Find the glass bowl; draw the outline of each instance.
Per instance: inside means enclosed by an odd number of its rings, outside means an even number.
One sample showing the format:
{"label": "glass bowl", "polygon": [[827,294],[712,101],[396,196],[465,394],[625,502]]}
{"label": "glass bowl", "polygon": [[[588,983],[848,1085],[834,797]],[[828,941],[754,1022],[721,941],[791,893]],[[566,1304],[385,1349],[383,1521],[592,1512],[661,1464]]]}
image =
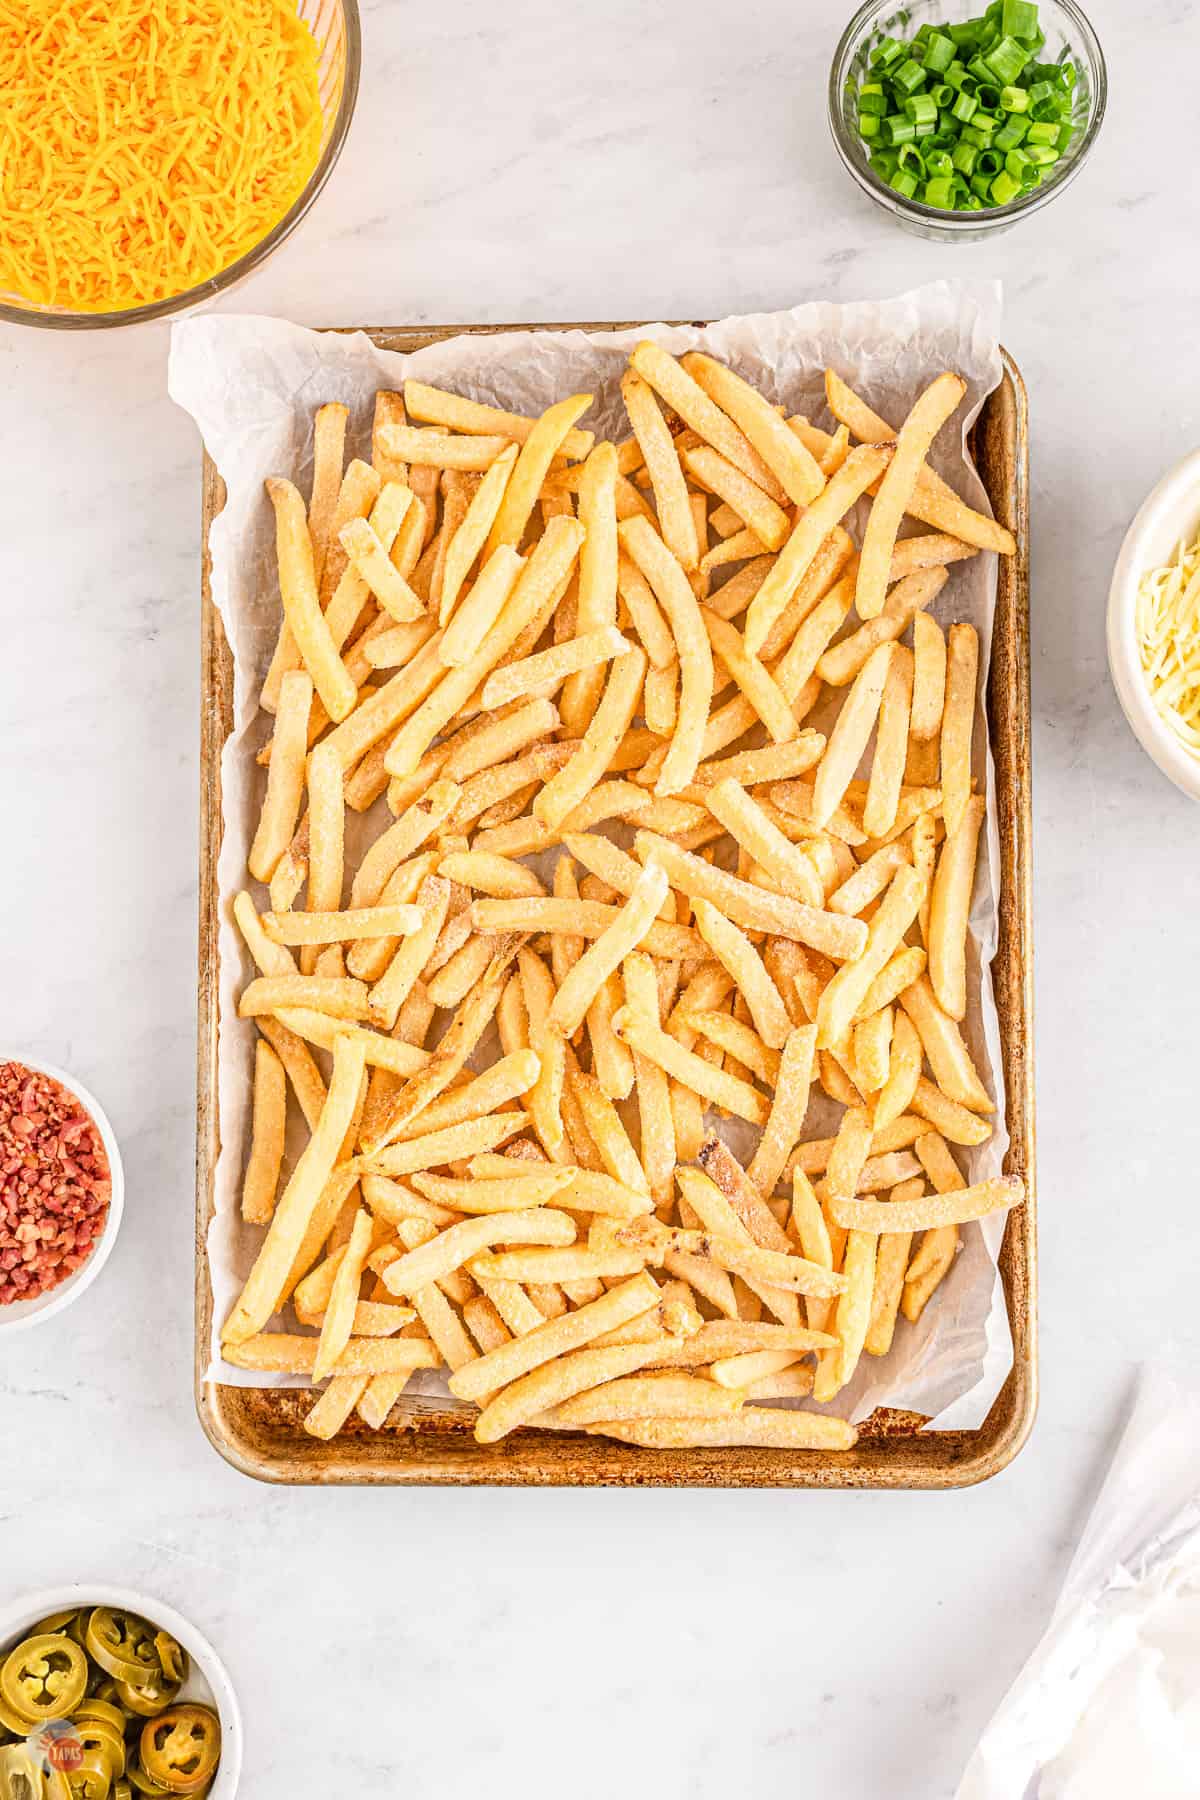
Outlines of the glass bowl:
{"label": "glass bowl", "polygon": [[183,312],[226,292],[265,261],[286,240],[308,212],[330,176],[343,147],[357,99],[361,64],[361,35],[357,0],[297,0],[297,12],[311,30],[319,51],[318,77],[322,119],[322,142],[317,163],[308,182],[288,211],[254,247],[209,279],[173,296],[140,306],[105,312],[79,312],[32,302],[18,295],[0,292],[0,319],[8,322],[62,330],[93,330],[140,323]]}
{"label": "glass bowl", "polygon": [[845,167],[863,191],[913,233],[930,239],[976,239],[1002,232],[1060,195],[1081,169],[1102,125],[1107,100],[1107,77],[1104,57],[1094,30],[1074,0],[1039,0],[1039,21],[1047,39],[1039,58],[1053,62],[1065,51],[1071,55],[1078,72],[1071,117],[1078,132],[1048,180],[1005,205],[960,212],[942,210],[897,194],[870,166],[867,148],[857,129],[855,94],[868,66],[870,52],[885,34],[909,40],[923,23],[952,24],[980,15],[985,0],[912,0],[901,6],[894,0],[867,0],[850,22],[839,43],[832,64],[828,94],[829,122],[837,151]]}

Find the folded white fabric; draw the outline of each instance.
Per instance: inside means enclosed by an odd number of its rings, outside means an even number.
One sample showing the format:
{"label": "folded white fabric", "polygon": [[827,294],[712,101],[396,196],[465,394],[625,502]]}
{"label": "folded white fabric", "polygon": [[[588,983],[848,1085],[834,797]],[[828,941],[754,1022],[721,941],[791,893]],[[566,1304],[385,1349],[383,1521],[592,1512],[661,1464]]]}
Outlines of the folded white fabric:
{"label": "folded white fabric", "polygon": [[1200,1393],[1176,1375],[1149,1369],[1142,1378],[1134,1410],[1067,1576],[1045,1635],[990,1722],[963,1778],[956,1800],[1154,1800],[1195,1800],[1200,1791]]}

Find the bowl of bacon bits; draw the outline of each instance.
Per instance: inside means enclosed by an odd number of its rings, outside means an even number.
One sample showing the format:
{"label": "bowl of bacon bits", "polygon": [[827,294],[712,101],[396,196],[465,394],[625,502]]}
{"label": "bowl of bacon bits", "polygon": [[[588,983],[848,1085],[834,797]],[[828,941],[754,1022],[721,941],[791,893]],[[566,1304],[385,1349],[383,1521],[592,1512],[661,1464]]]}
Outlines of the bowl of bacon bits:
{"label": "bowl of bacon bits", "polygon": [[89,1091],[64,1071],[43,1062],[0,1054],[0,1330],[37,1324],[62,1311],[95,1280],[112,1249],[123,1208],[123,1171],[115,1138],[105,1114]]}

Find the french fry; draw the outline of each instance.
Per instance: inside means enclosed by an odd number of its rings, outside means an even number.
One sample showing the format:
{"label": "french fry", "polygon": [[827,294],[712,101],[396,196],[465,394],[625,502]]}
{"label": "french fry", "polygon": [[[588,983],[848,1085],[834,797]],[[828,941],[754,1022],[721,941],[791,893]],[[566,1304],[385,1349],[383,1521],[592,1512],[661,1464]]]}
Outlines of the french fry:
{"label": "french fry", "polygon": [[314,572],[319,585],[333,528],[334,515],[342,482],[345,440],[349,409],[344,405],[335,402],[319,406],[314,417],[313,444],[313,478],[308,514],[308,527],[313,548]]}
{"label": "french fry", "polygon": [[716,957],[732,975],[750,1010],[755,1026],[763,1040],[771,1049],[780,1050],[790,1034],[791,1024],[780,995],[748,937],[710,902],[698,897],[693,903],[697,927]]}
{"label": "french fry", "polygon": [[708,1448],[750,1446],[797,1450],[850,1451],[857,1441],[857,1432],[851,1423],[831,1416],[759,1406],[744,1406],[734,1419],[647,1419],[635,1421],[607,1421],[587,1427],[590,1431],[651,1449]]}
{"label": "french fry", "polygon": [[495,671],[484,684],[482,699],[483,706],[492,710],[528,694],[558,687],[566,678],[574,673],[597,666],[625,654],[632,647],[615,627],[607,626],[575,637]]}
{"label": "french fry", "polygon": [[421,922],[420,910],[414,905],[387,904],[343,911],[276,914],[270,911],[263,916],[263,931],[273,944],[294,946],[328,944],[348,941],[406,935],[417,929]]}
{"label": "french fry", "polygon": [[621,390],[627,413],[652,486],[663,539],[685,571],[694,571],[699,564],[700,551],[686,484],[674,441],[650,386],[631,367],[622,379]]}
{"label": "french fry", "polygon": [[661,1374],[645,1376],[627,1376],[608,1381],[556,1407],[551,1421],[557,1428],[576,1429],[604,1420],[638,1420],[662,1417],[689,1418],[725,1418],[740,1411],[743,1396],[712,1381],[688,1375]]}
{"label": "french fry", "polygon": [[486,541],[485,555],[489,556],[502,545],[517,546],[520,542],[555,454],[559,452],[568,433],[591,404],[593,395],[577,394],[554,404],[542,414],[524,440],[511,474],[501,504]]}
{"label": "french fry", "polygon": [[[407,380],[404,389],[404,403],[412,417],[460,433],[472,435],[499,435],[519,445],[526,442],[538,423],[537,419],[515,414],[470,400],[422,382]],[[575,429],[567,432],[560,444],[561,451],[571,458],[586,457],[594,442],[592,433]]]}
{"label": "french fry", "polygon": [[517,444],[510,444],[492,463],[472,496],[462,519],[446,547],[438,606],[438,622],[444,629],[454,614],[459,596],[492,528],[517,456]]}
{"label": "french fry", "polygon": [[994,1105],[978,1074],[957,1023],[939,1005],[928,978],[923,975],[900,994],[900,1002],[916,1030],[937,1084],[949,1098],[974,1111],[986,1113],[994,1111]]}
{"label": "french fry", "polygon": [[799,520],[751,602],[747,613],[745,633],[747,648],[753,653],[759,652],[775,620],[781,615],[824,541],[868,487],[880,476],[892,458],[892,446],[865,444],[854,451]]}
{"label": "french fry", "polygon": [[853,1232],[870,1235],[892,1232],[910,1232],[966,1223],[1022,1204],[1025,1196],[1024,1184],[1018,1177],[1002,1176],[953,1191],[931,1194],[901,1203],[832,1195],[829,1203],[832,1216],[838,1224]]}
{"label": "french fry", "polygon": [[913,673],[913,656],[902,644],[893,648],[878,714],[876,744],[863,814],[863,828],[872,837],[880,837],[890,831],[895,821],[904,773],[909,730]]}
{"label": "french fry", "polygon": [[331,1374],[350,1339],[355,1322],[361,1277],[372,1241],[373,1225],[371,1214],[362,1207],[356,1211],[350,1236],[336,1271],[324,1315],[318,1347],[312,1373],[315,1382]]}
{"label": "french fry", "polygon": [[295,670],[285,673],[280,684],[275,731],[275,746],[268,772],[267,791],[248,861],[249,872],[258,880],[268,883],[293,839],[304,789],[307,725],[314,692],[312,679],[306,671]]}
{"label": "french fry", "polygon": [[[429,1339],[397,1337],[384,1339],[351,1339],[337,1360],[334,1375],[365,1375],[410,1373],[419,1368],[437,1368],[441,1360],[438,1351]],[[311,1375],[318,1347],[318,1337],[271,1332],[223,1344],[223,1359],[234,1366],[266,1373]]]}
{"label": "french fry", "polygon": [[747,475],[710,446],[701,445],[684,452],[683,461],[691,477],[725,503],[733,506],[763,546],[773,552],[778,551],[788,536],[790,525],[789,515]]}
{"label": "french fry", "polygon": [[636,1054],[649,1059],[675,1080],[711,1102],[758,1126],[765,1125],[769,1110],[764,1097],[748,1083],[712,1066],[648,1020],[641,1017],[627,1005],[614,1017],[614,1029]]}
{"label": "french fry", "polygon": [[652,859],[648,859],[629,897],[605,932],[591,944],[560,986],[550,1010],[549,1025],[565,1037],[570,1038],[580,1026],[599,988],[646,936],[667,895],[668,887],[666,873]]}
{"label": "french fry", "polygon": [[669,623],[679,660],[681,680],[676,727],[653,786],[656,795],[676,794],[690,783],[703,751],[706,724],[713,691],[712,655],[700,610],[681,564],[646,520],[635,518],[624,521],[617,530],[622,547],[644,576]]}
{"label": "french fry", "polygon": [[853,682],[838,714],[814,780],[811,816],[817,826],[826,828],[842,800],[875,727],[895,652],[892,644],[883,644],[874,650]]}
{"label": "french fry", "polygon": [[[941,478],[925,465],[920,471],[907,508],[912,516],[975,547],[1009,555],[1015,552],[1015,541],[1007,530],[992,520],[966,506]],[[846,424],[855,436],[869,443],[879,443],[897,438],[896,430],[872,410],[831,370],[826,370],[826,398],[834,417]]]}
{"label": "french fry", "polygon": [[[926,1231],[919,1250],[906,1270],[901,1307],[910,1323],[917,1322],[930,1298],[954,1262],[961,1236],[957,1224],[946,1224]],[[960,1192],[966,1184],[945,1141],[935,1132],[929,1132],[917,1140],[918,1157],[933,1187],[940,1194]]]}
{"label": "french fry", "polygon": [[858,1008],[868,989],[899,945],[916,915],[923,889],[920,879],[910,867],[902,866],[896,872],[871,922],[865,947],[857,961],[845,964],[833,977],[822,993],[818,1009],[819,1047],[831,1048],[841,1041],[853,1022]]}
{"label": "french fry", "polygon": [[692,430],[778,502],[787,496],[740,428],[711,400],[707,394],[670,354],[648,339],[636,346],[629,359],[632,366]]}
{"label": "french fry", "polygon": [[874,1119],[877,1130],[891,1123],[905,1113],[911,1104],[921,1072],[923,1056],[922,1042],[906,1010],[894,1013],[887,1079],[878,1094],[875,1104]]}
{"label": "french fry", "polygon": [[747,652],[741,632],[713,612],[702,608],[701,614],[712,648],[767,729],[769,737],[776,743],[788,742],[799,734],[799,726],[787,697],[758,658]]}
{"label": "french fry", "polygon": [[784,893],[813,908],[824,909],[824,896],[819,877],[810,858],[789,840],[759,804],[731,777],[725,777],[710,789],[707,800],[709,809],[730,834],[779,885]]}
{"label": "french fry", "polygon": [[918,609],[912,618],[913,634],[914,676],[910,729],[913,740],[930,743],[940,731],[944,710],[947,657],[946,640],[940,625],[928,613]]}
{"label": "french fry", "polygon": [[293,483],[271,477],[265,485],[276,514],[276,541],[283,612],[306,669],[332,720],[341,721],[354,708],[358,691],[337,652],[319,602],[313,554],[303,502]]}
{"label": "french fry", "polygon": [[653,1278],[643,1272],[613,1288],[602,1298],[526,1332],[451,1375],[449,1386],[457,1398],[471,1400],[502,1390],[536,1368],[584,1347],[597,1337],[620,1326],[657,1305],[661,1293]]}
{"label": "french fry", "polygon": [[566,1063],[564,1035],[551,1027],[550,1014],[556,995],[555,985],[541,958],[528,948],[521,948],[518,958],[530,1046],[539,1057],[539,1076],[529,1096],[530,1112],[539,1137],[550,1157],[558,1157],[565,1147],[562,1110]]}
{"label": "french fry", "polygon": [[860,1087],[866,1095],[878,1094],[888,1079],[893,1026],[893,1010],[889,1007],[880,1010],[854,1026],[853,1035],[853,1060]]}
{"label": "french fry", "polygon": [[513,1430],[589,1389],[611,1382],[651,1363],[661,1344],[669,1345],[676,1340],[668,1336],[649,1343],[577,1350],[534,1368],[493,1397],[483,1409],[475,1427],[476,1440],[482,1443],[495,1442]]}
{"label": "french fry", "polygon": [[856,591],[856,605],[860,618],[872,618],[882,610],[890,564],[898,529],[935,436],[957,407],[966,391],[966,384],[959,376],[946,372],[939,375],[921,395],[896,436],[894,456],[883,475],[868,522],[860,558]]}
{"label": "french fry", "polygon": [[860,955],[866,942],[867,928],[861,921],[846,919],[756,887],[714,867],[656,834],[642,829],[636,833],[635,848],[640,859],[654,858],[665,868],[670,883],[694,899],[707,899],[742,930],[759,930],[793,938],[834,957],[850,959]]}
{"label": "french fry", "polygon": [[[872,1297],[870,1319],[864,1344],[865,1353],[875,1356],[886,1355],[892,1346],[896,1321],[903,1295],[905,1274],[911,1243],[911,1233],[893,1233],[881,1236],[878,1241],[874,1286]],[[893,1192],[890,1202],[901,1204],[920,1197],[924,1191],[924,1177],[920,1176],[898,1186]]]}
{"label": "french fry", "polygon": [[283,1155],[286,1117],[286,1081],[283,1064],[268,1042],[260,1038],[255,1045],[255,1061],[251,1149],[244,1176],[242,1195],[242,1216],[248,1223],[265,1224],[272,1218]]}
{"label": "french fry", "polygon": [[978,635],[970,624],[951,625],[948,636],[944,710],[941,725],[941,780],[947,837],[952,837],[961,824],[971,798],[971,752],[975,711],[975,697],[978,668]]}
{"label": "french fry", "polygon": [[634,648],[613,661],[603,696],[573,758],[547,782],[534,801],[535,819],[553,829],[560,827],[600,780],[636,711],[646,667],[645,653]]}
{"label": "french fry", "polygon": [[418,467],[436,470],[485,471],[508,449],[508,438],[496,435],[454,435],[437,430],[392,423],[382,428],[379,434],[382,447],[387,455],[407,460],[414,476]]}
{"label": "french fry", "polygon": [[272,1314],[313,1211],[331,1174],[358,1100],[365,1061],[361,1048],[347,1039],[335,1041],[332,1079],[321,1117],[280,1198],[248,1280],[223,1329],[222,1341],[231,1345],[243,1344],[260,1331]]}
{"label": "french fry", "polygon": [[[843,1262],[845,1287],[836,1304],[833,1328],[839,1340],[837,1348],[820,1352],[813,1388],[814,1399],[827,1404],[851,1380],[863,1350],[869,1325],[874,1288],[877,1242],[876,1237],[865,1231],[851,1228],[847,1234]],[[830,1205],[836,1216],[836,1202],[831,1200]]]}
{"label": "french fry", "polygon": [[681,358],[681,367],[736,424],[794,504],[808,507],[826,483],[815,458],[789,429],[771,405],[754,388],[726,366],[696,351]]}
{"label": "french fry", "polygon": [[436,943],[448,910],[451,884],[442,877],[430,875],[424,878],[418,891],[416,903],[423,916],[420,927],[401,941],[385,971],[369,992],[367,1011],[373,1021],[390,1031],[395,1026],[401,1005],[412,991]]}
{"label": "french fry", "polygon": [[494,626],[510,597],[522,566],[515,552],[507,549],[489,557],[472,586],[468,589],[442,633],[438,647],[439,660],[448,668],[460,669],[471,665],[480,645]]}
{"label": "french fry", "polygon": [[956,830],[949,831],[940,853],[930,896],[928,964],[929,977],[938,1002],[952,1020],[961,1021],[966,1015],[966,944],[971,894],[974,882],[978,841],[984,815],[983,797],[970,796]]}
{"label": "french fry", "polygon": [[238,1002],[239,1017],[253,1017],[290,1007],[310,1008],[335,1018],[354,1021],[365,1017],[367,1012],[367,995],[364,983],[348,978],[323,978],[299,974],[255,978],[243,989]]}

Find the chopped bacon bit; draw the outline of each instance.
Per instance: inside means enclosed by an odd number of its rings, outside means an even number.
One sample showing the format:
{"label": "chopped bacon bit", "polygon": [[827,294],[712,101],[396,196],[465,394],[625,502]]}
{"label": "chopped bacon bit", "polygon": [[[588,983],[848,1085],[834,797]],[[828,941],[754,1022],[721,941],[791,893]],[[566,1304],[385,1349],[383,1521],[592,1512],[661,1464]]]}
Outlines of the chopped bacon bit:
{"label": "chopped bacon bit", "polygon": [[85,1263],[103,1232],[111,1193],[110,1169],[99,1128],[74,1095],[52,1078],[12,1061],[0,1063],[0,1305],[31,1299],[54,1288]]}

